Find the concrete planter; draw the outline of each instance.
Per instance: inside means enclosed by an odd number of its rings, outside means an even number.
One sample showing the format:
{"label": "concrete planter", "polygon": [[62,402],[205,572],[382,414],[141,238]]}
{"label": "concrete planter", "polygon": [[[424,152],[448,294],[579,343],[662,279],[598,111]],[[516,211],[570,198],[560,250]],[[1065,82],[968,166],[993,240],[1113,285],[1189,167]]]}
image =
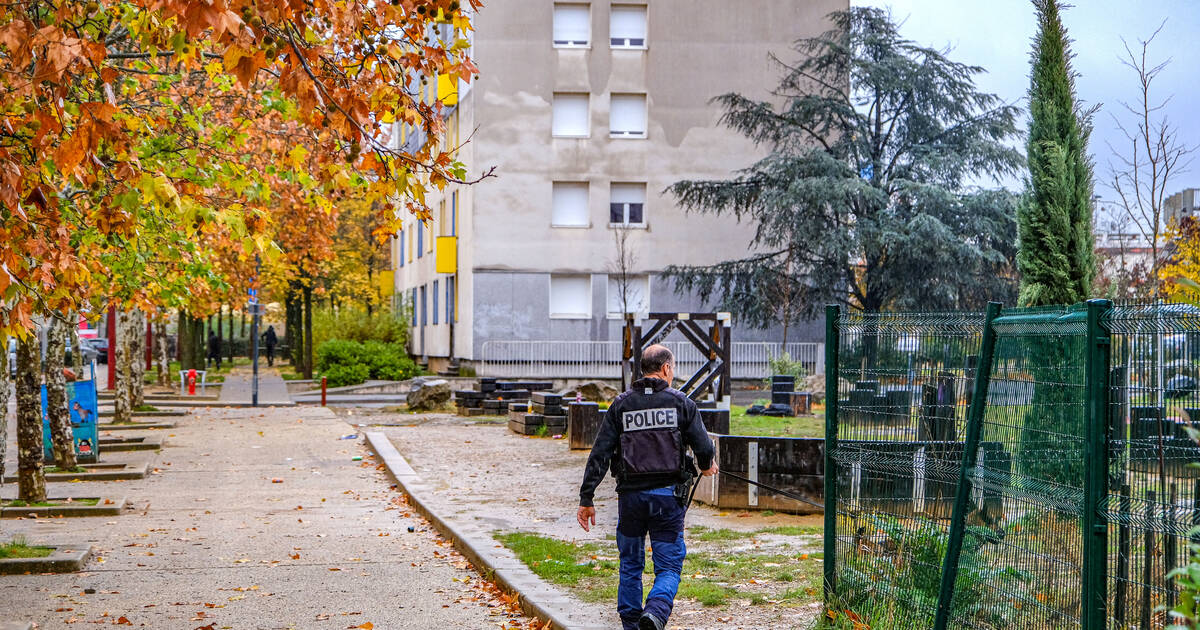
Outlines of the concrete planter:
{"label": "concrete planter", "polygon": [[[82,465],[86,472],[80,473],[49,473],[45,475],[47,482],[93,481],[107,481],[143,479],[149,471],[149,462],[138,462],[136,463],[103,463]],[[4,479],[6,483],[18,481],[15,472],[11,475],[5,475]]]}
{"label": "concrete planter", "polygon": [[0,559],[0,575],[11,575],[53,573],[71,573],[81,571],[92,553],[90,545],[82,549],[54,545],[54,549],[50,555],[42,558],[18,559]]}
{"label": "concrete planter", "polygon": [[[96,498],[98,502],[94,505],[65,505],[40,507],[36,506],[22,507],[6,507],[0,508],[0,518],[16,518],[35,517],[40,518],[63,517],[111,516],[120,515],[124,509],[127,502],[124,497],[117,498],[105,497],[82,497],[86,498]],[[65,501],[65,498],[49,498],[50,501]]]}

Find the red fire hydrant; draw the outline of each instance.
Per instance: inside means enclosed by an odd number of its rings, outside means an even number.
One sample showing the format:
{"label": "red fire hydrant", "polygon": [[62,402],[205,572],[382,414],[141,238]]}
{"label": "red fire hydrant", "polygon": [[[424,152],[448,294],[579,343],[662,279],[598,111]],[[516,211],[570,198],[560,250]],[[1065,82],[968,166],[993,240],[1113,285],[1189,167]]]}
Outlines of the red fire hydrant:
{"label": "red fire hydrant", "polygon": [[190,369],[187,373],[188,395],[195,395],[195,390],[196,378],[197,374],[195,369]]}

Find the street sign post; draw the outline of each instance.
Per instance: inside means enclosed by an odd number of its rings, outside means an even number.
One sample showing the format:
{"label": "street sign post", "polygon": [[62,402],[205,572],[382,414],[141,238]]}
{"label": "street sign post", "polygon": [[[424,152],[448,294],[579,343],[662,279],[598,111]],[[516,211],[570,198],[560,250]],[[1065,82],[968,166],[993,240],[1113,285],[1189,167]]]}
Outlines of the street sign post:
{"label": "street sign post", "polygon": [[[251,332],[252,342],[252,368],[253,372],[252,383],[252,407],[258,407],[258,392],[259,388],[258,375],[259,337],[259,323],[262,312],[262,306],[258,303],[257,290],[254,286],[248,289],[249,295],[248,305],[252,314],[252,328]],[[260,269],[260,258],[257,253],[255,257],[256,269],[255,283],[257,281]]]}

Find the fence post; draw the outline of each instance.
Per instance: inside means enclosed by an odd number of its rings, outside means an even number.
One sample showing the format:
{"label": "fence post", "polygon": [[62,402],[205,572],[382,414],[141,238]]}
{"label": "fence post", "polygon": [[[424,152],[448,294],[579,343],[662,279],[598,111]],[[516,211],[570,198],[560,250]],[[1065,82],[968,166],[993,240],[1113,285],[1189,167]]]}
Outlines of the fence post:
{"label": "fence post", "polygon": [[949,623],[965,528],[966,515],[971,489],[970,477],[974,474],[976,465],[986,404],[989,380],[993,368],[995,343],[994,320],[1000,315],[1001,305],[997,302],[989,302],[986,312],[978,364],[975,375],[975,383],[969,409],[963,453],[946,551],[943,563],[938,605],[934,625],[935,630],[946,630]]}
{"label": "fence post", "polygon": [[828,606],[836,595],[837,508],[837,472],[835,458],[838,440],[838,358],[840,335],[840,307],[836,305],[826,305],[825,367],[825,434],[824,457],[824,536],[823,560],[824,584],[823,597]]}
{"label": "fence post", "polygon": [[1088,300],[1087,305],[1087,331],[1085,392],[1086,400],[1084,437],[1085,441],[1085,460],[1083,522],[1083,589],[1081,622],[1083,630],[1104,630],[1106,623],[1108,539],[1108,522],[1103,510],[1108,489],[1109,456],[1108,449],[1108,385],[1111,344],[1110,333],[1102,321],[1103,315],[1113,307],[1109,300]]}

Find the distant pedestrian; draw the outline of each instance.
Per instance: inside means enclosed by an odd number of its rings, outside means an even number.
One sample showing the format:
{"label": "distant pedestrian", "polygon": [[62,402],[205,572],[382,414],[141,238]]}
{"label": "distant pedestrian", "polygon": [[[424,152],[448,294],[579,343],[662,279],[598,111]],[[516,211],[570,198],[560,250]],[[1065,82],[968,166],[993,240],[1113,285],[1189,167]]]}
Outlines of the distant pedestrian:
{"label": "distant pedestrian", "polygon": [[268,366],[273,366],[274,351],[278,340],[272,324],[263,335],[265,344]]}
{"label": "distant pedestrian", "polygon": [[215,332],[210,332],[208,339],[208,360],[215,362],[216,370],[220,370],[221,366],[220,339]]}

